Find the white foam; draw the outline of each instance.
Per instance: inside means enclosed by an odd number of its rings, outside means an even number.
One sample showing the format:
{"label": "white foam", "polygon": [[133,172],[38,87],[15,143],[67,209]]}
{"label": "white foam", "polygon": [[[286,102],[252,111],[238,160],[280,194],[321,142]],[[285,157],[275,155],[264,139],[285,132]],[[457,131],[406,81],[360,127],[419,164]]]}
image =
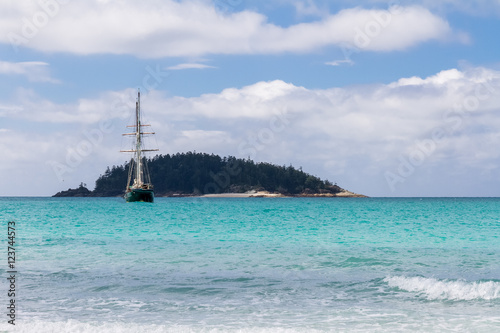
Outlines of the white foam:
{"label": "white foam", "polygon": [[425,295],[430,300],[442,299],[455,300],[491,300],[500,299],[500,282],[490,281],[469,282],[461,280],[440,280],[433,278],[415,277],[393,276],[383,279],[391,287],[396,287],[400,289]]}
{"label": "white foam", "polygon": [[[57,333],[61,332],[92,333],[100,332],[121,333],[135,333],[139,332],[164,333],[223,333],[227,332],[250,333],[300,333],[304,330],[289,328],[270,328],[256,327],[234,328],[217,327],[217,328],[204,327],[199,325],[193,326],[178,325],[174,324],[166,325],[141,324],[127,323],[84,323],[74,320],[69,320],[64,322],[26,321],[16,319],[17,322],[15,326],[4,324],[0,324],[0,332],[6,331],[11,332],[34,333],[32,332],[43,333]],[[312,329],[307,332],[320,333],[319,330]]]}

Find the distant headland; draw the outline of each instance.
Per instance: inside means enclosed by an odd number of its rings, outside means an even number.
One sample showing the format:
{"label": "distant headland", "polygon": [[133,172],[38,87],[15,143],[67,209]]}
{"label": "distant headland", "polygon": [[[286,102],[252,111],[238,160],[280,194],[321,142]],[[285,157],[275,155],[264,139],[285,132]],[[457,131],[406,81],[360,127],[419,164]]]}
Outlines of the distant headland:
{"label": "distant headland", "polygon": [[[214,197],[367,197],[346,190],[330,182],[304,172],[301,168],[297,169],[291,166],[280,166],[267,163],[257,163],[249,159],[240,159],[232,156],[222,157],[212,154],[189,152],[176,154],[158,155],[146,161],[148,166],[156,197],[191,197],[195,196]],[[85,184],[81,183],[78,188],[59,192],[53,197],[114,197],[123,195],[128,175],[128,162],[120,166],[108,167],[104,174],[97,178],[94,191],[88,190]]]}

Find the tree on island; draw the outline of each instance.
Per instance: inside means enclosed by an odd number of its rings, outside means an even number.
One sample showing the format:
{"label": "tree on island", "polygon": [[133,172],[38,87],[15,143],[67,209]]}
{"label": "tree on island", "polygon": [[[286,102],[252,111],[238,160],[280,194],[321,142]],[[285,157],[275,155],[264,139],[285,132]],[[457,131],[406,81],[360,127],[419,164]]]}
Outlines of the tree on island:
{"label": "tree on island", "polygon": [[74,189],[69,188],[67,191],[62,191],[53,196],[58,197],[63,197],[67,196],[76,197],[86,197],[93,196],[92,192],[88,190],[85,183],[81,182],[78,188]]}

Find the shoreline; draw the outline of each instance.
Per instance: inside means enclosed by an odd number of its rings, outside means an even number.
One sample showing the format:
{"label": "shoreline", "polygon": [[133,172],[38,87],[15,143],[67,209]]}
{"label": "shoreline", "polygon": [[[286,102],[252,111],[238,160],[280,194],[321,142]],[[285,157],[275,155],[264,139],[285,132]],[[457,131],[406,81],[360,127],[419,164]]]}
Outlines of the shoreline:
{"label": "shoreline", "polygon": [[198,196],[194,196],[201,198],[292,198],[296,197],[325,198],[333,198],[337,197],[342,198],[367,198],[367,196],[359,194],[354,193],[349,191],[345,191],[333,194],[331,193],[300,194],[298,195],[284,195],[280,193],[273,193],[266,191],[251,191],[243,193],[231,193],[209,194]]}
{"label": "shoreline", "polygon": [[[367,196],[348,191],[343,191],[336,193],[302,193],[294,195],[288,195],[266,191],[251,190],[243,193],[238,193],[234,192],[202,195],[193,193],[165,193],[154,195],[158,198],[181,198],[185,197],[198,198],[337,198],[369,198]],[[91,191],[81,193],[70,189],[67,191],[62,191],[51,197],[122,197],[122,195],[105,196],[99,195],[93,195]]]}

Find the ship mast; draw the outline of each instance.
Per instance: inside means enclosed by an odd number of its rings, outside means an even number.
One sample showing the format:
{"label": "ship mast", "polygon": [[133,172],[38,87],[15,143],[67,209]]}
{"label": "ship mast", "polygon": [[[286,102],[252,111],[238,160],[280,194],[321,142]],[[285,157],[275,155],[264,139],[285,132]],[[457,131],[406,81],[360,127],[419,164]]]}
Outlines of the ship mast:
{"label": "ship mast", "polygon": [[[156,134],[153,132],[143,132],[142,129],[143,128],[151,125],[144,125],[141,123],[140,106],[140,91],[138,91],[138,96],[136,104],[135,124],[127,127],[132,127],[136,129],[133,133],[129,133],[123,134],[124,136],[128,135],[135,136],[135,149],[131,150],[121,150],[121,152],[133,152],[135,155],[135,178],[133,184],[133,188],[139,188],[143,186],[145,180],[149,182],[149,176],[144,179],[144,173],[142,161],[142,153],[147,152],[158,151],[158,149],[142,149],[142,136]],[[130,183],[130,177],[132,173],[130,168],[129,177],[127,184],[127,190]],[[150,188],[151,184],[147,183],[147,187]]]}
{"label": "ship mast", "polygon": [[140,90],[138,93],[138,98],[136,104],[136,179],[135,179],[138,185],[142,185],[142,168],[141,145],[141,133],[140,110]]}

